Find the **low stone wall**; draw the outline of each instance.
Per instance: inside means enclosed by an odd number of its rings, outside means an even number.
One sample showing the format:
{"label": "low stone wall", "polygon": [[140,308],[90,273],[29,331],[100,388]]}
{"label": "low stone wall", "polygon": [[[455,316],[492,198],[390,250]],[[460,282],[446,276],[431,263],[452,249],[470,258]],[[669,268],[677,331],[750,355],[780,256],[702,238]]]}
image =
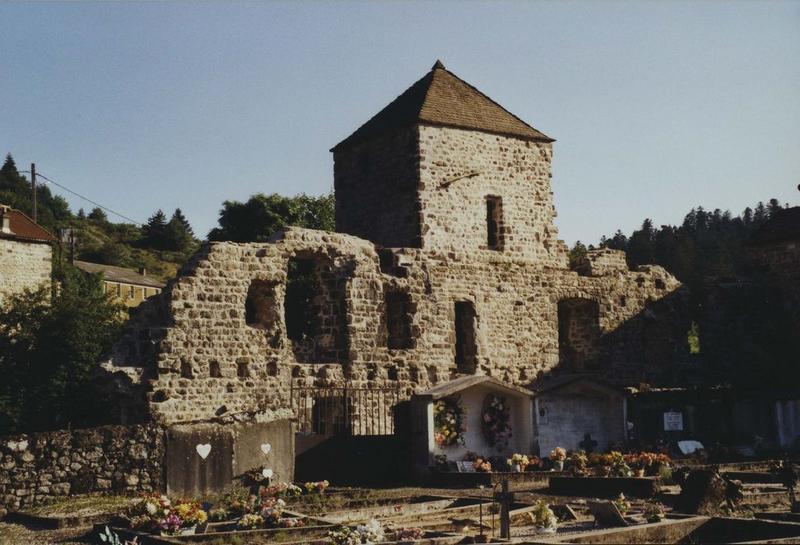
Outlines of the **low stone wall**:
{"label": "low stone wall", "polygon": [[13,510],[46,502],[63,496],[92,492],[121,492],[130,493],[163,489],[164,482],[165,436],[163,429],[154,425],[106,426],[81,430],[45,432],[4,437],[0,438],[0,518],[5,510]]}

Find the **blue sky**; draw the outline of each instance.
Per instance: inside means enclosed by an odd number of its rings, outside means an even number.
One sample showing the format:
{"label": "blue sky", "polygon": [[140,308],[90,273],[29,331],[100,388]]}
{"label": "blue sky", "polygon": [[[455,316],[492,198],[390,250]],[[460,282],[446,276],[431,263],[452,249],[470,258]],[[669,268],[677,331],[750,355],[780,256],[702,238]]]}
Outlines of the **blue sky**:
{"label": "blue sky", "polygon": [[[35,161],[43,174],[142,222],[157,208],[182,208],[200,236],[214,226],[222,200],[244,200],[254,192],[323,193],[332,189],[332,158],[328,150],[425,73],[436,59],[544,133],[556,138],[553,182],[561,236],[571,245],[577,238],[589,243],[620,228],[628,232],[649,216],[657,224],[679,222],[692,205],[735,210],[772,197],[797,205],[800,176],[800,2],[424,2],[94,3],[0,3],[0,153],[12,152],[20,166]],[[73,209],[92,206],[69,197]]]}

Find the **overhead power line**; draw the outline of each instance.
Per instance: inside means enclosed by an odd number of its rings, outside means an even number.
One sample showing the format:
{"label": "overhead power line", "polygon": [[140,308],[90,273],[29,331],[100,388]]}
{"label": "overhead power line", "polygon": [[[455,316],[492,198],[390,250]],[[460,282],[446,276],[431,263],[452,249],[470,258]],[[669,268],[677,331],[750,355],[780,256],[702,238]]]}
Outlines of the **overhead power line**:
{"label": "overhead power line", "polygon": [[[124,219],[138,226],[142,226],[142,223],[124,215],[72,190],[65,186],[45,176],[37,171],[36,177],[43,179],[52,184],[94,205],[99,208]],[[30,174],[30,171],[20,171],[18,172]]]}

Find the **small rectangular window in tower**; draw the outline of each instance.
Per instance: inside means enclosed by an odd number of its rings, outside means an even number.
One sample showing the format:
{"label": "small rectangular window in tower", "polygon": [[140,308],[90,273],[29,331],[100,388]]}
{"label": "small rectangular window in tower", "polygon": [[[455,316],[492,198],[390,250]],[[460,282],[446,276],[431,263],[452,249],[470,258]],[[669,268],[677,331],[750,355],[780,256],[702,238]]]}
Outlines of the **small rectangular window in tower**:
{"label": "small rectangular window in tower", "polygon": [[502,201],[501,197],[495,196],[486,196],[486,214],[487,236],[487,245],[490,250],[502,250],[503,246],[503,229],[502,206]]}
{"label": "small rectangular window in tower", "polygon": [[411,330],[412,317],[411,300],[410,295],[407,293],[392,291],[388,291],[385,296],[385,310],[387,330],[387,345],[389,349],[409,349],[413,348],[413,342]]}
{"label": "small rectangular window in tower", "polygon": [[457,301],[455,304],[455,361],[459,373],[471,374],[475,374],[477,365],[477,348],[476,341],[477,317],[473,303],[468,301]]}

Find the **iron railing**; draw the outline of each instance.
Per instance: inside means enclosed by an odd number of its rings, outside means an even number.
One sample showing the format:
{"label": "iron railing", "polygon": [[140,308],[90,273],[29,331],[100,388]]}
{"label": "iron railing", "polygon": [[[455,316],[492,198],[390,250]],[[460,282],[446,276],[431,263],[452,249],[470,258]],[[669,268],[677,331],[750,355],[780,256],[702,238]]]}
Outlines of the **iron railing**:
{"label": "iron railing", "polygon": [[400,400],[400,393],[397,387],[385,387],[371,388],[346,386],[339,387],[293,386],[291,390],[291,403],[296,415],[298,432],[306,434],[331,435],[394,435],[394,408]]}

